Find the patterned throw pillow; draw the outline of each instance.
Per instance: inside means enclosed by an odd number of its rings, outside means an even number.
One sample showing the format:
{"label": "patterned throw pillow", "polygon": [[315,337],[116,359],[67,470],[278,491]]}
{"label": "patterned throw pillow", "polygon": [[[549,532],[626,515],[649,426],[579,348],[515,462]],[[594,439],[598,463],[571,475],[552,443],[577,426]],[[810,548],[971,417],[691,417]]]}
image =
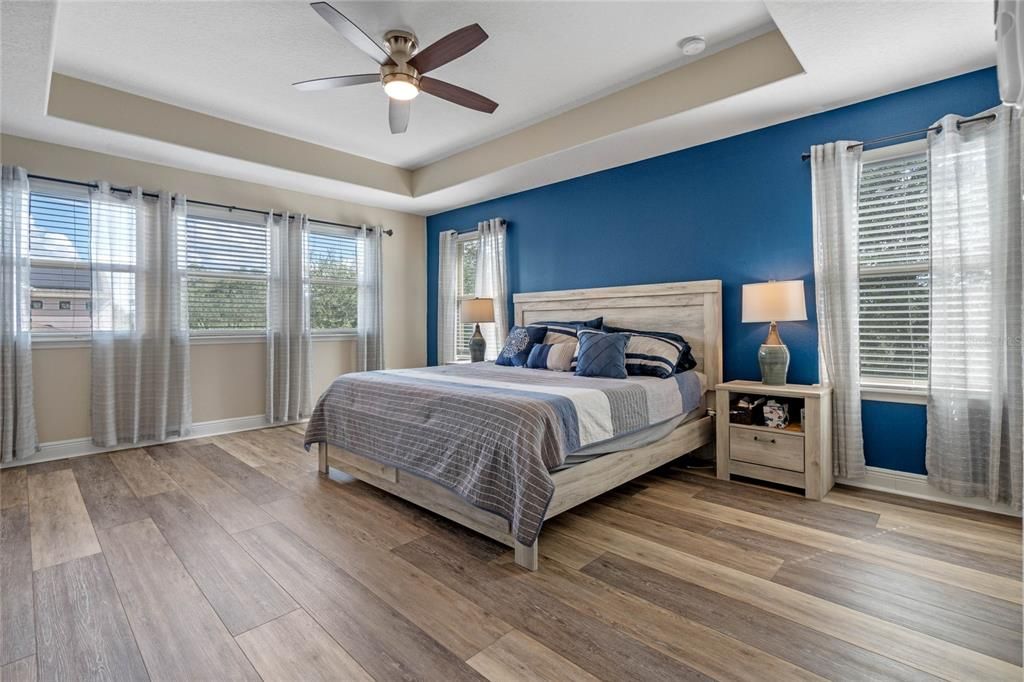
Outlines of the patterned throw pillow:
{"label": "patterned throw pillow", "polygon": [[526,365],[532,347],[543,340],[547,331],[547,327],[530,325],[531,326],[514,326],[510,331],[503,348],[495,361],[496,365],[522,367]]}
{"label": "patterned throw pillow", "polygon": [[[604,332],[613,333],[626,333],[640,335],[651,336],[664,339],[676,344],[680,347],[680,351],[676,365],[676,373],[687,371],[697,367],[697,362],[692,353],[692,349],[690,345],[681,335],[670,332],[650,331],[645,331],[635,330],[604,325],[602,328]],[[627,363],[627,372],[630,366]],[[626,353],[630,352],[628,348]]]}
{"label": "patterned throw pillow", "polygon": [[575,373],[579,376],[625,379],[627,375],[625,363],[626,355],[626,348],[630,335],[621,333],[605,333],[593,330],[581,330],[579,334],[578,353]]}
{"label": "patterned throw pillow", "polygon": [[[576,343],[556,343],[552,344],[544,343],[534,345],[527,360],[527,368],[542,369],[567,372],[571,370],[571,364],[576,352]],[[549,329],[548,335],[552,334]]]}
{"label": "patterned throw pillow", "polygon": [[548,330],[543,342],[545,344],[568,343],[576,344],[578,332],[582,329],[588,329],[601,330],[603,322],[603,316],[589,320],[583,321],[552,321],[538,322],[534,324],[547,326]]}

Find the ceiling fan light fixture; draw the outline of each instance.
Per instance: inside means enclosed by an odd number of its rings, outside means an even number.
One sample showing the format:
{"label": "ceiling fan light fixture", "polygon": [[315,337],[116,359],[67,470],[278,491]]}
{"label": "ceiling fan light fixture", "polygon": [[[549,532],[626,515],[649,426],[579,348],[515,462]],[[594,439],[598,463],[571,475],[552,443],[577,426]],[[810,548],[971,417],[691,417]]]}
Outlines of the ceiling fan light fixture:
{"label": "ceiling fan light fixture", "polygon": [[383,81],[383,86],[386,94],[391,98],[396,100],[405,101],[414,99],[419,93],[419,89],[417,81],[414,77],[401,73],[394,73],[384,76]]}
{"label": "ceiling fan light fixture", "polygon": [[325,77],[296,82],[292,85],[300,91],[323,90],[375,83],[381,83],[388,98],[388,114],[389,126],[392,134],[405,134],[409,122],[410,102],[422,91],[432,96],[469,109],[491,114],[497,109],[498,103],[468,89],[428,76],[422,75],[463,56],[487,40],[488,35],[478,23],[465,26],[444,36],[421,51],[415,34],[408,31],[396,30],[388,31],[383,38],[386,48],[325,0],[310,3],[312,9],[340,35],[379,65],[380,72]]}

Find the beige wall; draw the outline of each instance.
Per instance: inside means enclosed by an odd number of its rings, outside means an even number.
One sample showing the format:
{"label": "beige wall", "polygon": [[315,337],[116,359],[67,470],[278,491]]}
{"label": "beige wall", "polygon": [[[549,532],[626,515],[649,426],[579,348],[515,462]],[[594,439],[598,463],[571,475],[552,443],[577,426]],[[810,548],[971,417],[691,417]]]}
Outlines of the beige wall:
{"label": "beige wall", "polygon": [[[132,185],[185,193],[192,198],[254,208],[301,212],[320,219],[357,224],[381,224],[396,231],[393,237],[384,237],[384,286],[385,366],[393,368],[426,365],[426,267],[425,222],[424,217],[173,168],[6,135],[0,137],[0,158],[4,164],[23,166],[31,173],[85,181],[101,179],[116,185]],[[264,410],[265,380],[265,346],[261,343],[210,344],[194,344],[191,352],[193,420],[199,422],[263,414]],[[35,403],[40,442],[89,437],[89,349],[85,347],[39,348],[34,349]],[[354,345],[353,341],[315,341],[313,352],[313,391],[318,395],[336,375],[354,369]]]}
{"label": "beige wall", "polygon": [[[266,389],[265,372],[265,344],[259,343],[211,344],[193,344],[191,352],[191,377],[194,422],[201,422],[263,415]],[[90,393],[90,352],[88,346],[45,348],[36,347],[33,352],[35,391],[35,408],[40,442],[45,443],[88,437],[90,433],[89,397]],[[355,343],[348,341],[314,341],[312,382],[313,396],[320,395],[335,377],[355,368]]]}

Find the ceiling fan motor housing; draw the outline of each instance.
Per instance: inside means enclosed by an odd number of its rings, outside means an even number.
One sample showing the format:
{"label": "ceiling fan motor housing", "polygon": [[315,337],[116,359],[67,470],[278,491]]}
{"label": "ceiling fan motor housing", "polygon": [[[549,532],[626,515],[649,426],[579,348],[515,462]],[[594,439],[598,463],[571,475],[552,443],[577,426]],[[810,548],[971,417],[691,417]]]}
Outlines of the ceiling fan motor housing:
{"label": "ceiling fan motor housing", "polygon": [[389,82],[398,81],[406,82],[419,89],[420,74],[416,69],[408,64],[408,60],[415,54],[417,47],[417,40],[415,35],[409,32],[394,30],[384,34],[389,53],[394,64],[384,64],[381,68],[382,83],[386,86]]}

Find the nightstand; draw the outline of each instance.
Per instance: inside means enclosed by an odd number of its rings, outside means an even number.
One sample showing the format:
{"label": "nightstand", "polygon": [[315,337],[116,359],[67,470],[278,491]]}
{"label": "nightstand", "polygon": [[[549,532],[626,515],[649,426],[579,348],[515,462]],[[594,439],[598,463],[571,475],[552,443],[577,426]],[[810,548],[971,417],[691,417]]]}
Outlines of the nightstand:
{"label": "nightstand", "polygon": [[[768,385],[754,381],[731,381],[716,385],[716,469],[718,478],[728,480],[732,474],[804,489],[806,498],[820,500],[834,485],[831,451],[831,387],[818,385]],[[783,429],[735,423],[730,423],[730,400],[744,396],[762,396],[788,402],[790,406],[790,426]],[[803,408],[803,422],[800,421],[800,408]]]}

